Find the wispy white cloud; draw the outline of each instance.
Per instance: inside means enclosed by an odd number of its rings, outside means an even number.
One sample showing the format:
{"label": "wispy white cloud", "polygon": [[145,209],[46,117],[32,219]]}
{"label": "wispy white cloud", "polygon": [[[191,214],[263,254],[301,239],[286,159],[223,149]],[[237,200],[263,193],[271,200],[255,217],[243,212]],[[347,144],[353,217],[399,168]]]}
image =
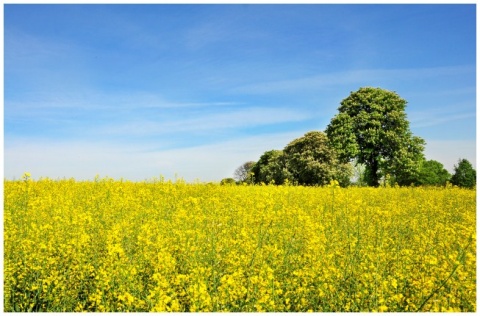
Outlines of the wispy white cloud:
{"label": "wispy white cloud", "polygon": [[69,91],[45,92],[37,92],[33,95],[26,95],[22,97],[27,100],[5,100],[7,110],[9,114],[17,116],[41,116],[42,112],[50,110],[103,111],[136,111],[144,109],[187,109],[234,106],[242,105],[242,102],[230,101],[193,102],[187,101],[172,101],[157,93],[138,91],[108,93],[100,92],[89,88],[83,87],[81,89]]}
{"label": "wispy white cloud", "polygon": [[26,101],[12,101],[6,100],[5,117],[8,123],[33,121],[37,124],[53,124],[62,128],[67,132],[81,135],[85,137],[110,136],[143,136],[162,135],[191,132],[220,132],[226,130],[255,127],[281,123],[297,122],[311,118],[311,113],[283,106],[276,107],[254,106],[232,100],[204,102],[186,101],[171,101],[158,94],[141,91],[137,92],[108,94],[86,89],[56,95],[49,93],[40,93],[35,101],[30,98]]}
{"label": "wispy white cloud", "polygon": [[415,128],[421,128],[433,126],[443,124],[449,122],[468,119],[475,119],[475,113],[462,113],[450,115],[436,116],[432,116],[427,113],[422,117],[418,117],[411,121],[411,126]]}
{"label": "wispy white cloud", "polygon": [[443,124],[454,121],[470,119],[475,119],[476,115],[475,111],[475,107],[473,104],[465,103],[458,104],[452,104],[448,106],[439,107],[423,111],[413,111],[409,112],[408,118],[413,128],[421,128],[433,126]]}
{"label": "wispy white cloud", "polygon": [[316,89],[314,90],[340,85],[345,85],[369,82],[373,84],[382,81],[396,80],[395,82],[410,80],[418,80],[432,78],[436,78],[440,76],[449,76],[475,73],[475,66],[467,66],[443,67],[408,69],[374,69],[354,70],[322,74],[295,79],[263,82],[241,86],[233,89],[233,92],[255,94],[267,94],[281,92],[295,92]]}
{"label": "wispy white cloud", "polygon": [[200,113],[194,118],[190,117],[186,118],[179,116],[169,117],[165,120],[153,120],[146,118],[104,125],[92,128],[89,133],[105,135],[117,135],[140,136],[183,133],[188,132],[201,133],[206,131],[215,132],[220,132],[225,130],[251,127],[290,122],[298,122],[309,118],[309,113],[279,108],[272,108],[255,107],[235,110],[220,113]]}
{"label": "wispy white cloud", "polygon": [[466,87],[464,86],[457,88],[450,88],[438,90],[439,89],[431,90],[413,91],[409,91],[409,96],[419,98],[417,97],[427,98],[450,97],[455,97],[473,95],[476,93],[476,87],[474,85]]}

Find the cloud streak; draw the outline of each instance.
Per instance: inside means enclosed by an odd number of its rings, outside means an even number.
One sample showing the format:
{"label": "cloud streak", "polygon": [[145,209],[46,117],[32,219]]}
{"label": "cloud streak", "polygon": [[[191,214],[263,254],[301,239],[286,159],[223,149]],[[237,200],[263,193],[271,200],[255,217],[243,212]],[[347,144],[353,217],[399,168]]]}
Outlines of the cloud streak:
{"label": "cloud streak", "polygon": [[55,95],[44,93],[37,101],[6,101],[5,117],[10,126],[17,123],[26,124],[30,122],[32,127],[39,126],[40,130],[46,131],[53,126],[60,128],[63,132],[92,137],[127,136],[132,137],[209,132],[218,132],[229,130],[249,128],[294,122],[299,122],[310,118],[312,113],[282,106],[252,106],[239,101],[185,102],[170,101],[157,94],[143,92],[111,95],[93,92],[89,93],[85,91]]}
{"label": "cloud streak", "polygon": [[264,82],[246,85],[235,88],[231,91],[239,93],[260,94],[266,94],[288,92],[293,92],[309,90],[314,90],[342,85],[363,83],[366,81],[374,83],[380,81],[388,81],[393,80],[398,81],[419,80],[444,76],[463,75],[475,73],[475,66],[459,66],[455,67],[442,67],[409,69],[374,69],[354,70],[329,73],[288,80],[284,80]]}
{"label": "cloud streak", "polygon": [[474,120],[476,116],[476,112],[472,111],[472,106],[468,103],[462,103],[458,104],[452,104],[447,107],[442,107],[425,111],[410,111],[408,118],[409,118],[411,127],[416,128],[422,128],[434,126],[450,122],[462,120]]}
{"label": "cloud streak", "polygon": [[194,102],[171,101],[159,94],[149,92],[135,91],[121,93],[121,92],[108,94],[85,88],[74,91],[41,92],[31,96],[23,96],[28,100],[6,100],[7,108],[7,114],[16,117],[41,117],[45,111],[57,110],[66,111],[111,111],[129,111],[133,112],[145,109],[196,109],[209,108],[234,107],[244,104],[242,102],[228,101]]}
{"label": "cloud streak", "polygon": [[456,121],[461,120],[472,119],[476,118],[475,113],[462,113],[450,115],[438,116],[428,115],[428,113],[422,117],[418,117],[411,121],[411,126],[415,128],[422,128],[434,126],[444,124],[448,122]]}
{"label": "cloud streak", "polygon": [[221,131],[230,129],[234,129],[301,121],[309,118],[308,113],[303,113],[287,109],[277,108],[265,108],[256,107],[220,113],[200,114],[194,118],[190,118],[172,117],[167,120],[157,121],[147,119],[135,120],[123,123],[115,124],[107,124],[98,128],[94,129],[94,133],[120,135],[147,135],[170,134],[190,132],[200,133],[204,131]]}

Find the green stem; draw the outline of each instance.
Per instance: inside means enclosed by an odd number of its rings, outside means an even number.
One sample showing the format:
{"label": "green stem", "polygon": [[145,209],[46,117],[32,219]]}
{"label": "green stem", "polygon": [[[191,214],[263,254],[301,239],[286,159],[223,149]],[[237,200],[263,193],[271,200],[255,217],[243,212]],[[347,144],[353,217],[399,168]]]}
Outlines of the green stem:
{"label": "green stem", "polygon": [[[434,295],[442,288],[453,275],[457,269],[460,265],[460,263],[458,264],[456,264],[454,268],[448,277],[442,282],[440,286],[433,291],[432,292],[429,296],[425,299],[417,310],[418,313],[430,299]],[[458,258],[458,259],[462,259],[465,255],[466,251],[470,245],[471,241],[472,241],[472,237],[470,237],[468,243],[464,249],[462,249],[462,252]]]}

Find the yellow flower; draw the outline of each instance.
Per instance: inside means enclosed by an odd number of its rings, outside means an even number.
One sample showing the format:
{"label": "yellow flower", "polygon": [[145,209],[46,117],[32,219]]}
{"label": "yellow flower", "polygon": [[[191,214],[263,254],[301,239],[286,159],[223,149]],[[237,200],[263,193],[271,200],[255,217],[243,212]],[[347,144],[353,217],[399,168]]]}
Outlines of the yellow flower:
{"label": "yellow flower", "polygon": [[384,305],[383,305],[379,307],[378,310],[380,312],[384,312],[388,311],[388,307]]}
{"label": "yellow flower", "polygon": [[476,310],[476,191],[457,188],[342,188],[333,180],[329,187],[273,186],[223,186],[212,184],[161,181],[129,182],[97,177],[94,181],[59,180],[19,181],[4,180],[4,311],[75,311],[115,312],[218,311],[250,312],[259,311],[287,312],[361,311],[416,311],[433,290],[437,292],[423,307],[422,311],[444,311],[471,312]]}

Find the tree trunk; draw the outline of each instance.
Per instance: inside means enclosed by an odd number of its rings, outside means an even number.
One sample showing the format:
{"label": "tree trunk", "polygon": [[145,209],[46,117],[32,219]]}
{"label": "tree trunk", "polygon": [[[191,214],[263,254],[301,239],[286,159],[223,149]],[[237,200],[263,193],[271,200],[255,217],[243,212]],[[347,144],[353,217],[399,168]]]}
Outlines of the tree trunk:
{"label": "tree trunk", "polygon": [[379,185],[379,181],[378,168],[379,168],[378,164],[378,160],[377,160],[374,158],[373,157],[370,161],[369,171],[370,171],[369,181],[370,181],[369,185],[374,187],[378,187]]}

